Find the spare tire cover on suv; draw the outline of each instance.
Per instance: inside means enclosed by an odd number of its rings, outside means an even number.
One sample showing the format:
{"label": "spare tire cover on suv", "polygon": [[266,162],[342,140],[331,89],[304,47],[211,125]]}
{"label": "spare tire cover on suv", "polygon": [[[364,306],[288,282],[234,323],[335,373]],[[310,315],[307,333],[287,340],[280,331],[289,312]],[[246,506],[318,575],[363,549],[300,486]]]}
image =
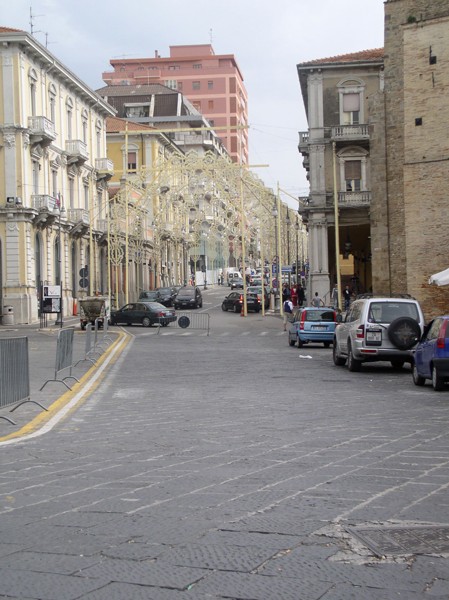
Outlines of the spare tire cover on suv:
{"label": "spare tire cover on suv", "polygon": [[387,331],[389,340],[398,350],[409,350],[417,343],[421,336],[421,331],[419,323],[414,319],[410,317],[399,317],[390,324]]}

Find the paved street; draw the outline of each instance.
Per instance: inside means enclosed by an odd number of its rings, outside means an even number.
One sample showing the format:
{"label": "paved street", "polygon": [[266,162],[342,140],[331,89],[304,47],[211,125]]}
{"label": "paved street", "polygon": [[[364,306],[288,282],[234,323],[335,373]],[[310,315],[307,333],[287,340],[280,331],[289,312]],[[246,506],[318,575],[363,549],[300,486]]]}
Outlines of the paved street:
{"label": "paved street", "polygon": [[[449,599],[449,392],[435,393],[430,386],[415,388],[408,368],[399,373],[386,364],[365,365],[359,374],[332,365],[332,350],[319,346],[290,348],[279,317],[250,314],[246,317],[220,311],[221,299],[230,288],[217,288],[205,291],[203,311],[210,314],[210,336],[203,330],[123,327],[131,339],[99,384],[44,435],[0,445],[0,597],[27,600],[104,600],[141,599],[336,600]],[[9,424],[0,420],[0,438],[9,432]]]}

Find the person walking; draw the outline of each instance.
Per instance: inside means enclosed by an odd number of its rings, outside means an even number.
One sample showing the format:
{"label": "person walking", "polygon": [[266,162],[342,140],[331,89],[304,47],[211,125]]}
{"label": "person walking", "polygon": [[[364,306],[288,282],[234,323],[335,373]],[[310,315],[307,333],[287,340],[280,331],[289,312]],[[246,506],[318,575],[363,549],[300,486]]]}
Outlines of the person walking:
{"label": "person walking", "polygon": [[315,294],[312,300],[312,306],[317,307],[317,308],[325,305],[322,299],[319,295],[318,292],[315,292]]}
{"label": "person walking", "polygon": [[349,288],[349,286],[346,286],[343,292],[344,302],[344,307],[346,311],[349,309],[351,298],[351,292]]}
{"label": "person walking", "polygon": [[289,296],[287,296],[283,303],[283,330],[287,332],[287,323],[291,314],[293,313],[293,304]]}
{"label": "person walking", "polygon": [[297,291],[297,296],[298,306],[301,307],[303,306],[305,298],[305,294],[304,289],[300,284]]}

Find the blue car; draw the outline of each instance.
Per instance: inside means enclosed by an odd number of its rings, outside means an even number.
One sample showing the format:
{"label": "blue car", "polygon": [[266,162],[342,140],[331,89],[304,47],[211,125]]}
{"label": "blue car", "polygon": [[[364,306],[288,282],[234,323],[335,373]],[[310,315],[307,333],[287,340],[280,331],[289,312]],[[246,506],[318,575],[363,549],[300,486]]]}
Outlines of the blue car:
{"label": "blue car", "polygon": [[337,321],[336,311],[332,308],[326,307],[321,308],[311,307],[303,307],[294,314],[294,322],[291,324],[289,332],[289,345],[301,348],[304,344],[313,343],[321,343],[328,348],[333,341],[334,333],[336,327]]}
{"label": "blue car", "polygon": [[412,375],[414,384],[422,387],[427,379],[431,380],[434,391],[440,391],[444,389],[445,383],[449,381],[449,315],[435,317],[425,328],[424,332],[419,342],[414,351],[413,356]]}

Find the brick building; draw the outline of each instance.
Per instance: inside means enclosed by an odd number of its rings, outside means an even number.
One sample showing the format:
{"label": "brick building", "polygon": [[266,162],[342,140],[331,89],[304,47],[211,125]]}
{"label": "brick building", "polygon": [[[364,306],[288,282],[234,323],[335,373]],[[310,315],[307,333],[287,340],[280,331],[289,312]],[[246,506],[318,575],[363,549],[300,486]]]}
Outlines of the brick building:
{"label": "brick building", "polygon": [[[447,243],[449,216],[447,209],[447,183],[449,176],[449,137],[446,130],[449,117],[447,95],[449,84],[449,0],[386,0],[385,5],[385,44],[383,49],[298,64],[298,73],[309,123],[309,131],[300,133],[299,150],[303,155],[310,182],[310,195],[301,211],[310,230],[311,285],[325,297],[335,280],[335,223],[331,208],[338,202],[340,244],[339,253],[341,260],[348,254],[352,257],[354,277],[377,294],[409,293],[420,300],[427,318],[448,310],[449,290],[428,285],[429,275],[448,268]],[[354,189],[366,192],[359,200],[366,208],[364,213],[347,204],[346,194],[353,195]],[[349,151],[349,164],[342,167],[343,154]],[[345,114],[353,112],[350,122]],[[359,167],[354,160],[363,162]]]}
{"label": "brick building", "polygon": [[108,86],[119,85],[149,85],[153,83],[161,83],[183,94],[217,131],[233,161],[248,164],[248,99],[241,72],[234,55],[216,55],[210,43],[202,45],[188,45],[170,46],[170,57],[161,57],[156,50],[154,58],[122,59],[112,59],[110,63],[114,70],[103,74],[103,80]]}

